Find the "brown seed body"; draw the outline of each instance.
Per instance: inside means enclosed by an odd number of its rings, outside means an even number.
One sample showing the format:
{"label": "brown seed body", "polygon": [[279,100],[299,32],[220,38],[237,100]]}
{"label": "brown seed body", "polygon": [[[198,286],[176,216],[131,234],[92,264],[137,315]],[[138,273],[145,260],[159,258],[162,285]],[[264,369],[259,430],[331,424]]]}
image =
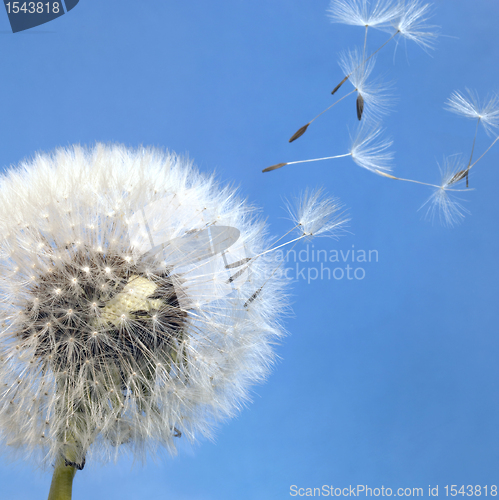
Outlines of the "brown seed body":
{"label": "brown seed body", "polygon": [[282,167],[287,165],[287,163],[279,163],[266,168],[262,170],[263,173],[271,171]]}
{"label": "brown seed body", "polygon": [[364,106],[364,100],[361,94],[359,94],[357,98],[356,105],[357,113],[357,117],[359,121],[361,120],[363,112]]}
{"label": "brown seed body", "polygon": [[289,140],[289,143],[293,142],[295,140],[303,135],[306,131],[310,123],[307,124],[299,129]]}
{"label": "brown seed body", "polygon": [[348,80],[349,76],[348,74],[336,87],[335,87],[331,93],[333,95],[337,92],[342,85]]}

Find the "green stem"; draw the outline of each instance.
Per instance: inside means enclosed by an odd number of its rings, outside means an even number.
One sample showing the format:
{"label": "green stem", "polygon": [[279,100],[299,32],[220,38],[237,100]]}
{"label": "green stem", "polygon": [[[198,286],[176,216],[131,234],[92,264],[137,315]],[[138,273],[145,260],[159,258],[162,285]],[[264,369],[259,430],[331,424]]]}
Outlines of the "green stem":
{"label": "green stem", "polygon": [[74,467],[65,465],[65,460],[63,456],[59,456],[56,462],[49,494],[48,500],[71,500],[73,479],[76,473],[76,468]]}

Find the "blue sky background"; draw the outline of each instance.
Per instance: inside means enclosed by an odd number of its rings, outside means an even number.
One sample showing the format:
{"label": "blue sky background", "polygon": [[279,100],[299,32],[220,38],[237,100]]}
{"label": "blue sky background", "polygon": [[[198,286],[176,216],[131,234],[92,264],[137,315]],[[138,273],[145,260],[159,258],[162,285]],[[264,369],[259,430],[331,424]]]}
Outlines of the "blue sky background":
{"label": "blue sky background", "polygon": [[[75,143],[118,142],[135,147],[143,144],[167,148],[192,157],[203,172],[216,171],[220,181],[238,184],[243,194],[262,208],[276,236],[289,230],[282,199],[298,194],[302,188],[322,186],[346,205],[352,218],[348,233],[339,240],[315,239],[309,250],[378,250],[378,262],[363,264],[364,280],[297,280],[292,287],[293,315],[285,319],[289,335],[277,349],[280,360],[267,383],[254,389],[254,402],[235,419],[221,425],[214,443],[206,441],[171,458],[133,468],[131,459],[104,467],[90,463],[75,478],[73,500],[146,498],[204,500],[289,498],[290,486],[307,487],[365,485],[373,487],[423,487],[452,485],[490,485],[499,483],[498,318],[498,225],[499,144],[473,170],[469,179],[474,190],[461,194],[470,213],[458,227],[448,228],[425,219],[419,208],[431,192],[429,188],[384,179],[359,168],[349,158],[289,167],[263,175],[260,169],[275,163],[345,153],[356,125],[355,98],[347,99],[314,123],[302,138],[288,145],[292,133],[332,102],[330,91],[343,76],[336,62],[339,51],[363,42],[363,29],[331,23],[326,16],[327,0],[180,1],[81,0],[75,9],[51,23],[13,35],[6,14],[0,11],[0,66],[2,74],[0,100],[0,165],[5,168],[32,154]],[[498,91],[497,0],[437,0],[432,20],[442,35],[430,56],[412,43],[390,44],[380,52],[374,72],[395,83],[396,104],[383,123],[394,142],[396,175],[439,183],[438,161],[454,152],[469,155],[475,123],[442,110],[445,101],[454,90],[474,89],[482,96]],[[36,472],[31,465],[0,460],[2,500],[47,498],[51,472]],[[387,33],[370,31],[369,44],[373,48],[387,39]],[[480,155],[492,140],[481,131],[475,149]],[[328,263],[332,270],[347,263]]]}

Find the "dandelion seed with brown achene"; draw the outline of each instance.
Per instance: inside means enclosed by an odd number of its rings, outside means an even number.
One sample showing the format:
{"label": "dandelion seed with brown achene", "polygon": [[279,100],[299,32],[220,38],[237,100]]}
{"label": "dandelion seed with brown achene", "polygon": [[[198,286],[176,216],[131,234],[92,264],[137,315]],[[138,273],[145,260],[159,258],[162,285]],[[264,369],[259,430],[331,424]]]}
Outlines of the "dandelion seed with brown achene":
{"label": "dandelion seed with brown achene", "polygon": [[344,154],[326,157],[280,163],[266,168],[261,171],[264,173],[289,165],[336,159],[351,156],[354,162],[359,166],[372,172],[377,173],[381,171],[389,171],[391,168],[391,162],[393,159],[393,153],[388,150],[394,143],[389,139],[382,139],[381,136],[383,132],[382,128],[376,124],[364,121],[359,126],[355,135],[351,139],[351,146],[349,152]]}
{"label": "dandelion seed with brown achene", "polygon": [[345,78],[353,85],[354,89],[333,103],[312,119],[309,123],[302,127],[290,138],[289,142],[292,142],[303,135],[311,123],[344,99],[357,92],[356,109],[357,117],[359,121],[363,118],[364,106],[371,118],[377,120],[388,111],[390,106],[393,102],[389,93],[390,84],[385,84],[379,79],[369,79],[375,65],[375,57],[364,63],[362,53],[359,49],[345,51],[341,54],[339,64],[343,71],[349,74],[349,79]]}
{"label": "dandelion seed with brown achene", "polygon": [[[301,240],[316,237],[330,237],[336,239],[343,234],[345,227],[350,220],[343,206],[339,200],[326,196],[322,188],[311,190],[306,189],[293,203],[287,201],[287,207],[295,226],[275,242],[271,247],[252,258],[254,260],[271,252],[274,252],[285,246],[293,244],[293,248],[295,244]],[[265,282],[259,289],[255,291],[247,301],[243,307],[247,307],[259,297],[265,285]],[[295,230],[299,233],[297,237],[283,243],[279,242]],[[282,267],[284,260],[272,273],[269,279]]]}
{"label": "dandelion seed with brown achene", "polygon": [[465,191],[465,189],[461,189],[456,187],[458,183],[467,177],[469,170],[465,165],[460,155],[453,155],[449,157],[444,157],[443,166],[439,166],[441,177],[441,184],[434,184],[411,179],[400,178],[379,170],[378,174],[391,179],[430,187],[434,190],[430,197],[424,202],[420,209],[427,207],[426,216],[434,220],[437,213],[443,225],[452,226],[458,223],[469,212],[459,203],[458,199],[454,197],[454,193]]}
{"label": "dandelion seed with brown achene", "polygon": [[375,58],[370,59],[367,63],[362,64],[363,55],[359,49],[353,49],[345,52],[341,55],[339,63],[342,69],[350,74],[349,82],[353,85],[354,89],[333,103],[316,116],[307,124],[299,129],[288,141],[292,142],[303,135],[311,123],[340,102],[356,92],[358,94],[356,102],[356,113],[359,121],[363,118],[364,106],[370,117],[377,120],[388,111],[390,106],[394,101],[390,98],[389,91],[390,85],[384,84],[378,79],[369,79],[375,64]]}
{"label": "dandelion seed with brown achene", "polygon": [[364,113],[364,107],[372,120],[379,121],[381,117],[387,113],[394,101],[390,93],[391,84],[383,82],[380,78],[371,78],[376,62],[376,57],[364,63],[361,49],[355,48],[343,52],[340,56],[339,64],[343,71],[350,74],[349,82],[351,83],[357,93],[356,110],[357,118],[361,120]]}
{"label": "dandelion seed with brown achene", "polygon": [[[476,92],[466,89],[467,96],[463,93],[456,91],[452,93],[446,104],[445,108],[449,111],[468,118],[475,119],[476,123],[474,136],[468,166],[472,163],[478,130],[480,123],[482,124],[487,134],[491,135],[492,131],[499,126],[499,98],[495,95],[481,102]],[[468,187],[468,174],[466,171],[466,187]]]}
{"label": "dandelion seed with brown achene", "polygon": [[466,187],[468,187],[468,174],[469,170],[467,169],[463,169],[465,170],[460,170],[452,176],[448,182],[448,185],[452,185],[465,178],[467,179]]}
{"label": "dandelion seed with brown achene", "polygon": [[426,215],[429,218],[434,219],[437,213],[443,225],[452,226],[458,224],[469,212],[460,202],[455,193],[463,190],[456,187],[461,180],[467,179],[468,170],[464,166],[463,160],[460,155],[455,155],[444,159],[442,168],[439,164],[441,175],[441,182],[439,186],[432,186],[435,190],[419,209],[427,208]]}
{"label": "dandelion seed with brown achene", "polygon": [[381,46],[367,57],[363,56],[361,62],[350,71],[343,79],[333,90],[331,93],[333,96],[343,85],[343,84],[351,78],[354,71],[360,68],[370,61],[386,44],[396,36],[398,32],[393,35]]}
{"label": "dandelion seed with brown achene", "polygon": [[470,171],[490,150],[499,140],[499,136],[497,136],[479,158],[472,163],[467,165],[463,161],[460,155],[454,155],[444,158],[443,166],[438,165],[441,173],[441,183],[438,185],[415,180],[397,177],[382,171],[375,171],[380,175],[395,180],[428,186],[434,189],[433,193],[426,201],[421,208],[428,206],[427,215],[433,218],[437,212],[441,220],[445,225],[452,226],[459,222],[469,212],[455,199],[450,196],[454,193],[468,190],[466,189],[459,189],[455,186],[464,179],[466,179],[466,188],[468,188],[468,176]]}

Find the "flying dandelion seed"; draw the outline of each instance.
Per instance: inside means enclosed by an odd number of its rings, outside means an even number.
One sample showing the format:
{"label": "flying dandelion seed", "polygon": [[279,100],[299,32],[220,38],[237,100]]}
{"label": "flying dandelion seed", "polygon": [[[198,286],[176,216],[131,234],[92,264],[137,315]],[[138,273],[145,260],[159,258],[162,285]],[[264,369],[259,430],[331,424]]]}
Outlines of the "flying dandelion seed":
{"label": "flying dandelion seed", "polygon": [[365,122],[359,126],[356,135],[352,138],[352,142],[350,150],[350,154],[355,163],[359,166],[375,173],[382,171],[386,172],[391,170],[391,163],[394,157],[393,152],[387,150],[393,145],[392,139],[382,139],[383,129],[378,125]]}
{"label": "flying dandelion seed", "polygon": [[[333,23],[339,23],[356,26],[365,27],[363,58],[364,62],[366,55],[368,28],[386,29],[395,18],[399,17],[399,4],[390,0],[353,0],[331,0],[328,15]],[[337,89],[332,92],[334,94]],[[341,86],[341,82],[338,87]]]}
{"label": "flying dandelion seed", "polygon": [[385,28],[390,25],[390,21],[399,16],[399,5],[391,0],[373,0],[372,2],[368,0],[331,0],[328,15],[332,22],[362,27]]}
{"label": "flying dandelion seed", "polygon": [[435,30],[436,26],[428,25],[427,22],[432,14],[432,9],[431,4],[425,4],[418,0],[399,0],[398,7],[398,15],[391,22],[392,27],[396,30],[394,34],[399,34],[404,38],[414,42],[426,51],[433,49],[437,36]]}
{"label": "flying dandelion seed", "polygon": [[382,171],[375,171],[380,175],[395,180],[431,187],[434,191],[431,195],[419,209],[427,207],[426,217],[434,220],[437,213],[443,225],[452,226],[460,222],[469,211],[461,205],[455,197],[453,193],[467,190],[457,188],[458,183],[467,178],[470,168],[466,166],[459,155],[454,155],[450,157],[444,158],[443,167],[439,166],[441,174],[441,183],[437,185],[416,180],[397,177]]}
{"label": "flying dandelion seed", "polygon": [[468,187],[468,172],[471,167],[479,125],[482,124],[487,134],[490,136],[493,130],[499,126],[499,100],[497,96],[494,96],[481,103],[476,93],[466,88],[467,96],[457,91],[453,93],[446,103],[445,109],[459,115],[476,120],[475,132],[472,144],[471,152],[466,173],[466,187]]}
{"label": "flying dandelion seed", "polygon": [[290,143],[302,136],[313,122],[331,108],[357,91],[356,109],[358,121],[362,119],[364,111],[364,106],[366,103],[366,113],[370,119],[378,119],[388,112],[389,106],[393,103],[388,92],[390,85],[383,84],[379,79],[368,81],[375,64],[375,58],[371,58],[366,62],[359,50],[355,49],[346,52],[341,55],[339,64],[343,71],[349,75],[337,87],[333,93],[345,82],[349,80],[355,89],[340,98],[317,115],[305,125],[296,131],[289,140]]}
{"label": "flying dandelion seed", "polygon": [[345,227],[350,220],[343,209],[343,204],[337,199],[326,197],[322,189],[318,189],[313,191],[305,190],[295,203],[287,203],[288,212],[295,223],[299,232],[303,235],[308,236],[325,236],[336,238],[343,232]]}
{"label": "flying dandelion seed", "polygon": [[354,162],[359,166],[378,174],[391,170],[391,164],[394,154],[388,150],[394,142],[390,139],[381,139],[383,129],[377,125],[364,121],[358,127],[356,135],[351,138],[351,144],[350,151],[344,154],[326,157],[301,160],[275,164],[262,170],[263,174],[283,167],[288,165],[305,163],[335,159],[351,156]]}
{"label": "flying dandelion seed", "polygon": [[439,166],[441,174],[441,182],[439,186],[434,186],[434,191],[421,207],[422,208],[427,207],[426,216],[433,220],[438,213],[442,225],[453,226],[461,222],[465,215],[470,213],[459,201],[453,193],[457,191],[465,191],[457,188],[458,183],[467,177],[467,166],[459,155],[453,155],[455,156],[444,158],[443,167]]}
{"label": "flying dandelion seed", "polygon": [[482,101],[479,98],[477,93],[470,89],[466,89],[467,95],[458,91],[454,91],[446,102],[445,109],[466,118],[475,119],[482,124],[486,132],[490,135],[499,125],[499,99],[496,94]]}
{"label": "flying dandelion seed", "polygon": [[6,174],[0,183],[0,319],[0,431],[6,444],[43,464],[56,463],[50,498],[70,498],[73,474],[90,460],[109,461],[128,451],[138,460],[163,448],[174,454],[178,438],[194,441],[199,435],[209,436],[217,422],[236,413],[252,385],[265,379],[273,359],[272,344],[283,334],[277,319],[284,306],[283,283],[268,260],[251,258],[269,247],[263,236],[263,225],[230,188],[217,186],[212,178],[200,174],[184,159],[150,149],[133,150],[120,146],[99,145],[89,150],[76,146],[41,155]]}
{"label": "flying dandelion seed", "polygon": [[465,191],[468,189],[459,189],[455,186],[462,180],[466,179],[466,188],[468,188],[468,178],[470,170],[484,157],[499,140],[499,136],[497,136],[479,158],[472,163],[473,149],[470,159],[466,165],[461,159],[460,155],[455,155],[444,158],[443,167],[439,165],[442,179],[439,185],[433,184],[411,179],[401,178],[389,174],[385,171],[374,169],[375,173],[390,179],[432,187],[434,192],[419,209],[427,206],[427,216],[433,220],[438,212],[441,222],[445,225],[452,226],[458,223],[469,211],[461,205],[453,195],[454,192]]}
{"label": "flying dandelion seed", "polygon": [[357,118],[361,120],[365,106],[365,111],[369,118],[379,120],[380,117],[388,112],[390,104],[394,103],[389,98],[388,90],[390,86],[382,83],[379,79],[369,80],[371,74],[374,68],[376,59],[374,57],[365,62],[362,54],[359,49],[353,49],[345,52],[340,55],[339,65],[344,73],[350,75],[349,81],[353,86],[358,95],[356,104],[357,108]]}

